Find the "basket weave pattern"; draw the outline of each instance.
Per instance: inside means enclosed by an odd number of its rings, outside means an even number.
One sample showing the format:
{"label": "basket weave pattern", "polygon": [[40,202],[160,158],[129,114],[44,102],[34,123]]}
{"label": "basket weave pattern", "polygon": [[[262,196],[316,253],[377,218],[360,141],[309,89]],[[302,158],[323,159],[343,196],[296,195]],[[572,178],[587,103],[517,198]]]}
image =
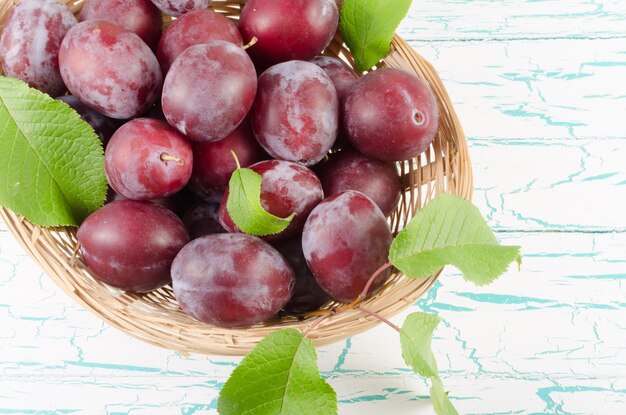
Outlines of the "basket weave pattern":
{"label": "basket weave pattern", "polygon": [[[307,329],[315,323],[316,327],[307,334],[316,345],[327,344],[367,330],[378,323],[376,319],[357,309],[343,310],[317,324],[319,317],[277,319],[245,329],[222,329],[198,322],[181,311],[169,286],[148,294],[138,295],[121,292],[98,281],[83,264],[77,251],[76,228],[39,228],[7,209],[0,209],[0,215],[22,246],[41,266],[50,278],[76,301],[113,326],[145,342],[184,353],[194,352],[207,354],[244,355],[273,330],[285,328]],[[403,228],[425,202],[444,191],[469,199],[472,193],[472,173],[465,138],[459,121],[444,87],[434,68],[399,37],[394,36],[392,50],[381,66],[392,67],[415,73],[429,84],[437,98],[440,111],[440,122],[437,136],[430,148],[415,159],[399,164],[405,190],[400,204],[389,220],[394,234]],[[438,275],[418,280],[407,278],[395,271],[382,288],[362,305],[385,317],[390,317],[410,306],[432,286]],[[245,0],[230,1],[213,0],[212,9],[237,20]],[[353,59],[338,35],[327,50],[326,54],[340,57],[354,67]],[[18,1],[0,0],[0,26],[4,21],[7,14]],[[78,13],[85,0],[61,1],[67,4],[74,13]],[[323,308],[334,308],[338,303],[329,303]],[[170,22],[170,17],[164,17],[165,26]]]}

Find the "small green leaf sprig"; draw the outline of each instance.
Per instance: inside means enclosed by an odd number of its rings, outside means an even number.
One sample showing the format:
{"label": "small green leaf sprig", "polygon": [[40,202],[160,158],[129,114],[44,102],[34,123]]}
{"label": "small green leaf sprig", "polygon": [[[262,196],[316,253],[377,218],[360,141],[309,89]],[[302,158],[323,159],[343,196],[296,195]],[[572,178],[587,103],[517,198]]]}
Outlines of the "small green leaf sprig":
{"label": "small green leaf sprig", "polygon": [[[468,201],[454,195],[442,194],[428,203],[394,239],[389,254],[389,262],[374,273],[359,296],[353,303],[331,310],[320,311],[321,316],[304,334],[292,329],[276,331],[260,342],[243,360],[233,373],[220,393],[218,408],[220,415],[284,415],[299,414],[328,415],[337,413],[337,398],[331,387],[321,378],[314,349],[306,334],[325,319],[340,310],[356,308],[382,321],[399,333],[402,355],[406,364],[416,373],[431,381],[430,396],[437,415],[457,415],[439,376],[437,365],[431,346],[434,331],[441,320],[438,316],[420,312],[409,314],[401,328],[360,304],[367,296],[372,282],[386,269],[395,266],[409,278],[425,278],[447,265],[453,265],[461,271],[465,279],[479,286],[491,283],[505,272],[513,261],[521,263],[520,246],[501,246],[478,209]],[[237,223],[239,212],[233,211],[233,220]],[[244,184],[248,187],[261,186],[255,182]],[[259,215],[255,220],[264,221]]]}
{"label": "small green leaf sprig", "polygon": [[233,173],[229,182],[229,192],[226,207],[229,214],[239,229],[246,233],[257,236],[265,236],[278,234],[287,228],[295,216],[295,212],[286,218],[281,218],[273,215],[266,211],[262,206],[260,200],[262,176],[250,169],[241,167],[236,154],[231,151],[238,168]]}
{"label": "small green leaf sprig", "polygon": [[340,32],[354,59],[356,68],[361,72],[369,70],[388,54],[393,36],[397,28],[408,12],[412,0],[344,0],[341,10],[340,19]]}

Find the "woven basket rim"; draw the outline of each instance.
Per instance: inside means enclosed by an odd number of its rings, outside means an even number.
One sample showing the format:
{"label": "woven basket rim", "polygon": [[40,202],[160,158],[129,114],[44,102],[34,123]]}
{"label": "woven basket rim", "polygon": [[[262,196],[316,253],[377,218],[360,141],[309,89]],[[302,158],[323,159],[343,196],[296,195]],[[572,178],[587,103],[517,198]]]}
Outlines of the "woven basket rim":
{"label": "woven basket rim", "polygon": [[[367,330],[380,322],[359,309],[344,310],[329,316],[276,320],[246,329],[224,329],[198,322],[180,312],[169,288],[143,295],[125,293],[107,286],[92,278],[77,254],[74,228],[39,228],[8,209],[0,208],[0,216],[22,247],[60,288],[81,305],[109,324],[142,341],[186,354],[191,352],[224,355],[243,355],[271,331],[284,328],[295,328],[307,332],[307,336],[318,346],[338,341]],[[465,135],[447,92],[435,69],[397,34],[392,41],[391,52],[381,65],[406,70],[416,74],[429,84],[437,99],[441,116],[437,138],[426,152],[412,160],[398,164],[407,191],[403,195],[401,203],[390,219],[391,228],[396,234],[418,210],[424,202],[443,192],[455,194],[471,200],[473,185],[472,172]],[[409,279],[395,271],[380,291],[361,303],[369,309],[387,318],[394,316],[410,306],[432,286],[441,272],[421,280]],[[214,0],[211,8],[232,18],[236,18],[245,0]],[[338,34],[325,53],[339,57],[354,67],[354,62]],[[0,1],[0,18],[2,22],[15,2],[10,0]],[[75,14],[82,7],[84,0],[62,0]],[[334,303],[325,307],[330,309],[338,304]]]}

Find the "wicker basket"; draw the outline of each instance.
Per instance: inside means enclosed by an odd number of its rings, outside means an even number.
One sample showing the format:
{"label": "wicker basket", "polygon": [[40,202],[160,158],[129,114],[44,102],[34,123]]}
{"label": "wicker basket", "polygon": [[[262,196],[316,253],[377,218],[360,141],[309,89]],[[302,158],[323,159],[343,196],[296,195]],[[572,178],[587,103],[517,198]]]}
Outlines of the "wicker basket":
{"label": "wicker basket", "polygon": [[[83,306],[113,326],[145,342],[184,353],[192,352],[209,354],[242,355],[273,330],[285,328],[307,329],[315,325],[308,335],[316,345],[327,344],[367,330],[379,322],[358,309],[343,310],[321,321],[319,315],[302,319],[290,318],[277,319],[246,329],[222,329],[198,322],[181,311],[169,286],[145,295],[128,294],[107,286],[93,278],[82,263],[76,248],[75,228],[42,229],[6,209],[0,209],[0,215],[23,247],[61,288]],[[438,134],[430,148],[416,159],[399,164],[406,191],[399,206],[389,220],[394,233],[402,229],[423,203],[442,192],[453,193],[469,199],[472,193],[472,172],[465,139],[461,126],[446,91],[433,67],[421,57],[399,36],[393,39],[392,51],[382,65],[413,72],[429,83],[438,100],[441,117]],[[369,309],[385,317],[391,317],[411,305],[431,287],[438,275],[418,280],[405,278],[396,271],[378,293],[362,303]],[[214,0],[212,8],[236,20],[245,1]],[[338,35],[326,52],[353,64],[353,59]],[[17,1],[0,0],[0,22],[4,22],[5,16]],[[79,11],[84,0],[65,1],[74,13]],[[324,308],[335,308],[337,303],[328,303]],[[164,25],[170,21],[166,16]]]}

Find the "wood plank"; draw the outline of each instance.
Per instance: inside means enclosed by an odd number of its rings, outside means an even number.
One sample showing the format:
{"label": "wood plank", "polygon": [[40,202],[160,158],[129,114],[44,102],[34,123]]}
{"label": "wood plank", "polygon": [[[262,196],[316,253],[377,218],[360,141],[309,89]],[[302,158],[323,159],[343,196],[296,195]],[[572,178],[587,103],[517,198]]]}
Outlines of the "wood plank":
{"label": "wood plank", "polygon": [[570,0],[566,2],[559,0],[502,0],[498,1],[486,0],[422,0],[413,2],[408,18],[403,22],[399,32],[408,39],[433,41],[450,40],[466,41],[471,40],[541,39],[550,38],[578,38],[623,37],[626,18],[626,3],[620,0]]}
{"label": "wood plank", "polygon": [[[500,233],[503,243],[523,245],[525,255],[521,272],[513,269],[492,286],[478,288],[464,281],[454,269],[448,268],[436,286],[410,310],[437,313],[446,320],[435,334],[434,347],[442,374],[460,413],[549,413],[559,406],[562,411],[590,414],[618,413],[626,401],[626,353],[622,345],[626,332],[624,255],[626,234]],[[6,242],[7,235],[0,234],[1,258],[0,271],[0,412],[12,410],[73,410],[93,413],[105,407],[111,413],[168,414],[174,412],[213,414],[215,396],[239,359],[196,355],[185,357],[143,344],[108,327],[66,297],[20,251]],[[408,372],[400,356],[397,336],[383,325],[367,333],[319,350],[320,369],[339,393],[342,413],[432,413],[426,401],[415,401],[427,396],[427,383]],[[401,324],[403,315],[393,319]],[[65,391],[72,387],[71,398]]]}
{"label": "wood plank", "polygon": [[626,195],[623,190],[626,183],[626,172],[623,167],[626,159],[626,141],[617,139],[597,140],[538,140],[476,140],[471,142],[470,153],[472,157],[475,181],[474,201],[488,219],[491,226],[498,231],[541,231],[552,230],[566,232],[609,232],[626,230]]}
{"label": "wood plank", "polygon": [[435,66],[448,90],[468,137],[472,139],[565,139],[626,138],[626,130],[621,120],[626,109],[626,39],[611,39],[606,40],[564,40],[485,42],[445,42],[439,43],[413,42],[412,46]]}
{"label": "wood plank", "polygon": [[[151,377],[62,377],[52,378],[38,376],[22,380],[6,379],[0,380],[0,384],[9,394],[0,399],[2,413],[19,414],[56,415],[60,414],[155,415],[189,414],[198,415],[217,415],[216,405],[219,392],[212,377],[204,376]],[[446,385],[459,412],[465,414],[557,413],[594,415],[621,414],[625,404],[623,382],[603,379],[575,380],[572,374],[572,380],[560,379],[556,384],[549,379],[509,379],[505,378],[448,380]],[[339,403],[340,413],[349,415],[384,414],[434,415],[428,396],[428,388],[423,382],[407,374],[386,374],[374,375],[353,374],[330,380],[340,397]],[[459,395],[462,390],[474,391],[469,394]],[[557,407],[561,412],[554,412]]]}

